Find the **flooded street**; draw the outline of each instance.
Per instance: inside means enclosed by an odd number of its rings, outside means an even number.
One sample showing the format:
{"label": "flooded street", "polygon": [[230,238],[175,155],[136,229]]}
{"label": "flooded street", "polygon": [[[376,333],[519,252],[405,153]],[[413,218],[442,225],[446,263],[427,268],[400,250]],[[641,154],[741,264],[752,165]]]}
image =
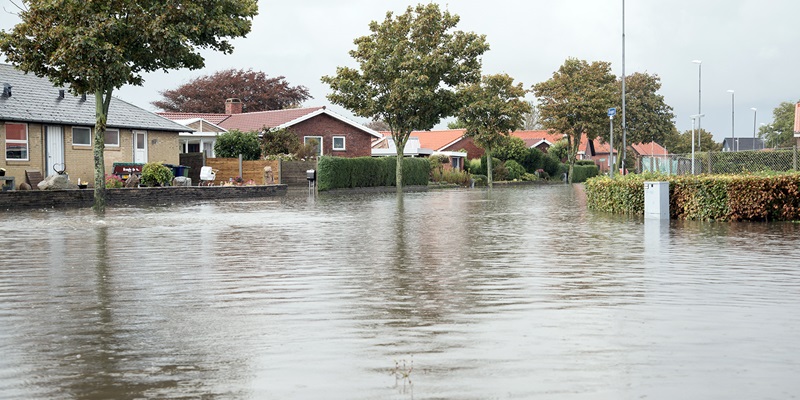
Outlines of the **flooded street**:
{"label": "flooded street", "polygon": [[88,209],[10,212],[0,213],[0,232],[5,240],[0,265],[0,399],[137,399],[150,398],[265,399],[790,399],[800,394],[800,224],[663,222],[588,212],[581,186],[556,185],[480,190],[450,190],[406,194],[400,203],[394,194],[297,196],[265,201],[215,202],[148,208],[112,208],[102,220]]}

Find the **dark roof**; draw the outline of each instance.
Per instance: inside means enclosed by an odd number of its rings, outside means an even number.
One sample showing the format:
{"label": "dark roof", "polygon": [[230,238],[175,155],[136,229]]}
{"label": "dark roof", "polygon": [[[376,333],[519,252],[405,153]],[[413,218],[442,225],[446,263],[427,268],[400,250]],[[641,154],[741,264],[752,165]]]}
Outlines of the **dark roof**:
{"label": "dark roof", "polygon": [[[63,98],[59,100],[59,88],[55,87],[49,80],[19,71],[9,64],[0,64],[0,85],[7,83],[12,86],[10,97],[0,96],[0,120],[12,121],[87,126],[95,126],[95,96],[89,93],[84,101],[80,96],[74,96],[66,90]],[[122,128],[182,132],[191,131],[191,129],[112,96],[107,124],[111,128]]]}
{"label": "dark roof", "polygon": [[723,151],[738,151],[761,150],[765,148],[764,140],[760,138],[754,138],[743,137],[739,138],[724,138],[723,143]]}

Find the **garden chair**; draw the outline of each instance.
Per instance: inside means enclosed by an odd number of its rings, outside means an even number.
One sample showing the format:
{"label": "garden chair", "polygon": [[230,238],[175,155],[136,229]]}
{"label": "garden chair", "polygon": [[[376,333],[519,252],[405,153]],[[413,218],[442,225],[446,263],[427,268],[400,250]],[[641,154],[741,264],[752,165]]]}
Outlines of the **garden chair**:
{"label": "garden chair", "polygon": [[209,166],[202,166],[200,173],[200,179],[199,186],[213,186],[214,182],[216,178],[216,174],[218,171]]}

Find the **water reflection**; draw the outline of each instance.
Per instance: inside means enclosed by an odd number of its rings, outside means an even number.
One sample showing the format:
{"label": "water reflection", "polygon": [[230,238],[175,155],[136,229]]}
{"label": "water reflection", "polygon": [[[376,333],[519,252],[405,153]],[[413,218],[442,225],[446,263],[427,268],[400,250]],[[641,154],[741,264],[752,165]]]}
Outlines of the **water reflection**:
{"label": "water reflection", "polygon": [[[700,398],[787,397],[800,389],[793,377],[800,373],[798,340],[800,291],[798,224],[662,222],[588,212],[581,186],[536,187],[378,195],[292,196],[279,200],[205,203],[176,207],[112,209],[101,219],[89,211],[75,210],[20,213],[0,220],[0,231],[13,240],[0,262],[0,397],[19,398],[413,398],[675,398],[690,393]],[[410,386],[396,382],[395,362],[414,362]]]}

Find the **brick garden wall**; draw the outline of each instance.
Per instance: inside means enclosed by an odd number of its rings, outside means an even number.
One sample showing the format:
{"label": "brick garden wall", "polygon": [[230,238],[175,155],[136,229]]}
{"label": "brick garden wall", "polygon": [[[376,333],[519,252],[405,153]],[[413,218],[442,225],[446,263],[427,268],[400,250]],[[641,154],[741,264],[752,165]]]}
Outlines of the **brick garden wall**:
{"label": "brick garden wall", "polygon": [[[243,199],[282,196],[286,194],[287,187],[283,185],[271,185],[267,186],[238,186],[190,187],[136,188],[107,189],[107,203],[108,207],[127,205],[164,205],[196,201],[224,199]],[[87,208],[92,206],[94,193],[93,189],[64,190],[42,191],[37,190],[23,191],[10,191],[0,193],[0,210],[60,208]]]}

